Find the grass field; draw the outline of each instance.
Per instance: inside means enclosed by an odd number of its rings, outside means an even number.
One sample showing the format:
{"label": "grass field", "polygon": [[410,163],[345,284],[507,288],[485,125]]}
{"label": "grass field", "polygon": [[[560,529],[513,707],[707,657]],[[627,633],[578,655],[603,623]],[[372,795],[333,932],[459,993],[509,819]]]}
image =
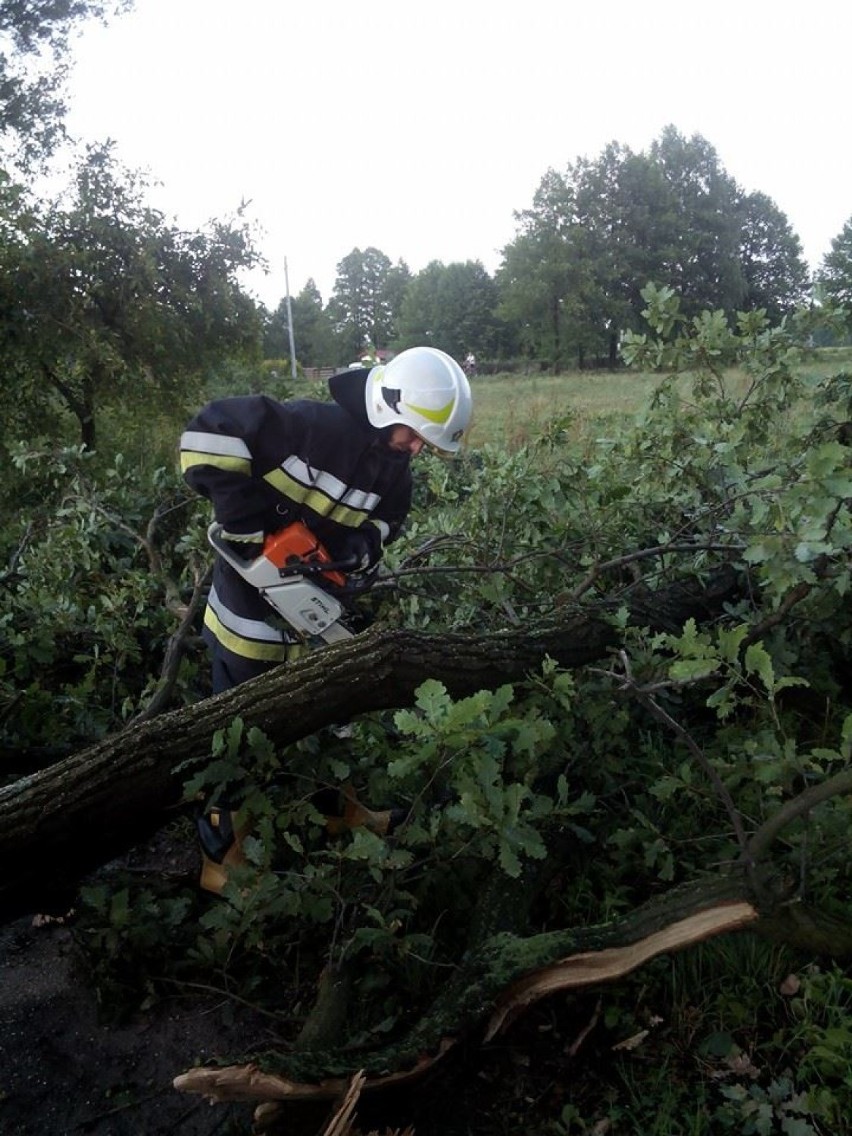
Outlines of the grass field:
{"label": "grass field", "polygon": [[[628,371],[549,374],[507,374],[475,378],[472,383],[474,414],[468,443],[474,450],[490,443],[513,449],[534,439],[556,418],[569,416],[573,424],[568,434],[576,440],[588,435],[590,430],[634,416],[645,406],[663,379],[663,375]],[[801,364],[802,373],[822,377],[852,367],[852,348],[821,348]],[[733,373],[727,378],[734,388],[746,389],[744,376]],[[688,390],[689,380],[683,379],[683,390]]]}
{"label": "grass field", "polygon": [[568,417],[574,422],[571,434],[582,437],[593,424],[635,415],[647,402],[661,380],[660,376],[622,372],[579,372],[556,375],[503,375],[475,378],[472,383],[474,414],[468,444],[475,449],[489,443],[513,449],[535,439],[555,418]]}

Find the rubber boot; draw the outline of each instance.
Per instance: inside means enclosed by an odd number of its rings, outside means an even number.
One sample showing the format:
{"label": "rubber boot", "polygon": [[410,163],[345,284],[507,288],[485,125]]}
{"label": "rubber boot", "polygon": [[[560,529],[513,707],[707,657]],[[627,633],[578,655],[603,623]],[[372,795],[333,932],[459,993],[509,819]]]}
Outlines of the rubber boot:
{"label": "rubber boot", "polygon": [[229,869],[247,863],[241,842],[247,831],[245,820],[239,812],[213,805],[204,814],[197,818],[196,823],[202,854],[202,867],[199,887],[216,895],[221,894],[228,879]]}
{"label": "rubber boot", "polygon": [[345,831],[360,827],[364,827],[381,836],[390,835],[407,817],[407,811],[401,808],[382,810],[372,810],[360,803],[353,788],[347,784],[342,791],[343,801],[342,813],[326,817],[326,829],[330,835],[339,835]]}

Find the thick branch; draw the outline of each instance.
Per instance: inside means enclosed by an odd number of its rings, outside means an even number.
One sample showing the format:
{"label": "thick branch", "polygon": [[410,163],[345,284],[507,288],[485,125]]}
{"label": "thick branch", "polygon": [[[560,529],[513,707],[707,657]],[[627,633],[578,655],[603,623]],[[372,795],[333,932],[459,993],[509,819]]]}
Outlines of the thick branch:
{"label": "thick branch", "polygon": [[836,774],[825,781],[810,787],[794,798],[784,803],[752,836],[743,852],[742,860],[758,861],[775,840],[782,829],[820,804],[832,798],[852,794],[852,769],[846,769]]}
{"label": "thick branch", "polygon": [[617,980],[660,954],[680,950],[721,934],[757,927],[761,916],[743,877],[702,881],[675,889],[610,924],[543,933],[525,938],[509,934],[495,934],[477,952],[469,953],[423,1018],[402,1039],[374,1051],[330,1049],[312,1054],[257,1053],[252,1062],[226,1067],[192,1069],[175,1079],[176,1089],[200,1093],[214,1100],[277,1100],[333,1097],[343,1092],[353,1072],[365,1072],[367,1088],[381,1088],[418,1076],[435,1063],[459,1038],[476,1034],[489,1041],[536,1000],[558,992],[593,987]]}
{"label": "thick branch", "polygon": [[171,700],[186,642],[193,633],[196,618],[206,599],[212,577],[212,566],[210,566],[204,576],[196,581],[191,599],[184,609],[181,623],[168,642],[164,657],[160,679],[156,691],[148,704],[136,717],[131,724],[136,724],[156,717],[167,708]]}
{"label": "thick branch", "polygon": [[[619,642],[617,630],[602,616],[577,614],[534,631],[505,631],[474,637],[469,634],[435,635],[374,629],[350,641],[318,650],[289,667],[277,669],[237,689],[134,726],[52,766],[0,790],[0,858],[7,867],[0,882],[0,915],[36,909],[48,880],[73,884],[81,874],[117,855],[156,830],[179,800],[182,781],[210,759],[212,737],[237,717],[262,730],[279,747],[367,712],[410,705],[417,688],[428,678],[440,679],[454,698],[525,679],[548,656],[569,669],[598,660]],[[671,629],[693,615],[699,620],[712,617],[735,592],[735,578],[726,573],[715,589],[698,591],[683,585],[634,600],[633,619],[643,626]]]}

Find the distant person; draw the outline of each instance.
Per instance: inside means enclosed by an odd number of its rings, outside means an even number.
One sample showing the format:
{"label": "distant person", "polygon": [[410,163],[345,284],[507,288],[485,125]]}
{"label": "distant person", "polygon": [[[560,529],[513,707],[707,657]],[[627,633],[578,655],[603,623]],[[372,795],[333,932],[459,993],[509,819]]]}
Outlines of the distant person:
{"label": "distant person", "polygon": [[464,361],[464,369],[465,373],[468,378],[475,376],[477,367],[476,358],[473,352],[468,352]]}

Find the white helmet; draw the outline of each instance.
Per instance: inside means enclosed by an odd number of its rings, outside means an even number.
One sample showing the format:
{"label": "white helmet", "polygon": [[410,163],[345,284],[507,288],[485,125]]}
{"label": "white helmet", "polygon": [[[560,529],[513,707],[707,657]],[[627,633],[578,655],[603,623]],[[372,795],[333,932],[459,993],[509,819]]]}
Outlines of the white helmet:
{"label": "white helmet", "polygon": [[431,347],[416,347],[401,352],[388,364],[371,368],[365,387],[366,409],[370,423],[375,427],[382,428],[397,425],[406,425],[416,432],[426,443],[450,454],[458,451],[462,437],[469,423],[472,407],[470,385],[461,367],[447,353]]}

